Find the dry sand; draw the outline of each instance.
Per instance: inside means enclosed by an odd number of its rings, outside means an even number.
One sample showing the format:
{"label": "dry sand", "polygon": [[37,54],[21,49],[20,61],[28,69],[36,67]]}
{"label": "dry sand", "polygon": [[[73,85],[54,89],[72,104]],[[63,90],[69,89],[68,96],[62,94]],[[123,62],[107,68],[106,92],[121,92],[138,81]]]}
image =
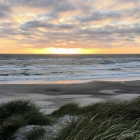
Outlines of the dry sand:
{"label": "dry sand", "polygon": [[107,100],[127,100],[138,97],[140,94],[140,81],[135,81],[117,82],[95,81],[97,82],[93,82],[74,84],[22,84],[24,85],[20,84],[19,85],[15,84],[6,85],[2,84],[0,86],[0,103],[2,103],[17,99],[28,99],[34,101],[37,105],[41,107],[41,110],[46,112],[47,114],[57,109],[61,106],[67,103],[77,103],[82,106],[83,105],[87,105],[89,104]]}

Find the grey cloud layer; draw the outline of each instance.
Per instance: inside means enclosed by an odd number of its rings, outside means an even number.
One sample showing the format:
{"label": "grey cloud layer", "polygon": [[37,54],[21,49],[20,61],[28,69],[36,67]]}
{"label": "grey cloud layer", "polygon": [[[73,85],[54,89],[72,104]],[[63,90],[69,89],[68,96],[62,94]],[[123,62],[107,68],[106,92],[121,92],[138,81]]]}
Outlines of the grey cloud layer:
{"label": "grey cloud layer", "polygon": [[93,11],[95,12],[91,13],[92,14],[87,16],[85,15],[86,16],[75,17],[75,19],[81,21],[79,22],[84,22],[95,21],[109,19],[109,18],[112,19],[117,19],[121,17],[122,15],[120,11],[103,11],[97,10],[99,11]]}
{"label": "grey cloud layer", "polygon": [[5,18],[9,16],[9,15],[12,11],[9,6],[5,5],[1,3],[0,4],[0,18]]}
{"label": "grey cloud layer", "polygon": [[49,23],[41,21],[33,20],[34,21],[29,21],[25,23],[20,26],[20,29],[25,30],[29,30],[30,29],[42,27],[42,28],[46,28],[49,29],[47,28],[52,29],[73,29],[75,26],[72,24],[57,24]]}
{"label": "grey cloud layer", "polygon": [[[0,2],[0,38],[4,38],[11,39],[15,40],[21,43],[37,44],[42,43],[56,44],[61,43],[66,43],[70,41],[74,41],[76,43],[81,43],[81,42],[85,43],[85,47],[92,47],[93,43],[103,44],[107,44],[106,46],[110,44],[110,42],[115,42],[124,41],[129,43],[131,42],[135,43],[135,38],[140,37],[140,26],[139,22],[140,6],[138,0],[117,0],[113,3],[120,4],[124,3],[124,5],[132,2],[136,5],[134,8],[121,10],[117,9],[103,9],[96,6],[97,0],[86,0],[88,1],[80,0],[70,0],[72,1],[66,0],[4,0],[4,2]],[[31,9],[35,8],[39,10],[43,8],[44,12],[37,14],[35,13],[33,18],[27,20],[19,23],[12,18],[12,16],[21,12],[19,8],[19,11],[14,10],[19,6],[25,8],[25,12],[28,13],[26,10],[27,7]],[[63,14],[68,14],[67,19],[59,23],[58,20]],[[107,24],[103,24],[107,19],[111,20]],[[15,35],[20,36],[20,39],[13,38]],[[7,20],[7,17],[11,17],[11,19]],[[75,14],[70,14],[71,12],[75,12]],[[31,13],[32,9],[28,12]],[[129,20],[130,17],[133,20]]]}
{"label": "grey cloud layer", "polygon": [[53,8],[51,9],[57,11],[55,12],[60,11],[58,12],[63,11],[74,10],[75,8],[75,6],[67,1],[68,0],[11,0],[13,1],[9,0],[5,0],[7,1],[9,5],[16,6],[32,7],[33,8]]}

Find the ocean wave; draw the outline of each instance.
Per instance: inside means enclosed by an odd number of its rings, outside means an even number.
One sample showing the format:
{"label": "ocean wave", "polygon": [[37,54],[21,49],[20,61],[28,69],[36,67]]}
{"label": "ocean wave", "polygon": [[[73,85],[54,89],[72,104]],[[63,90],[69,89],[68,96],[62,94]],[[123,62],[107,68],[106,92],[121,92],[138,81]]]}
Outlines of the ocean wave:
{"label": "ocean wave", "polygon": [[[121,79],[134,78],[136,79],[140,77],[140,71],[139,73],[140,65],[140,60],[139,56],[131,55],[126,56],[124,55],[114,55],[116,56],[110,55],[106,55],[108,56],[103,55],[77,56],[58,57],[52,56],[24,56],[20,57],[20,55],[15,57],[14,56],[10,57],[3,57],[0,62],[0,80],[2,84],[2,81],[14,81],[24,81],[22,82],[31,81],[45,81],[66,80],[89,80],[110,79]],[[1,54],[0,57],[1,59]]]}
{"label": "ocean wave", "polygon": [[107,69],[110,70],[114,71],[123,70],[121,68],[110,68],[112,69]]}
{"label": "ocean wave", "polygon": [[[13,73],[11,74],[0,74],[0,76],[4,76],[2,77],[8,76],[39,76],[43,74],[36,74],[24,73]],[[20,78],[21,77],[19,77],[19,78]]]}

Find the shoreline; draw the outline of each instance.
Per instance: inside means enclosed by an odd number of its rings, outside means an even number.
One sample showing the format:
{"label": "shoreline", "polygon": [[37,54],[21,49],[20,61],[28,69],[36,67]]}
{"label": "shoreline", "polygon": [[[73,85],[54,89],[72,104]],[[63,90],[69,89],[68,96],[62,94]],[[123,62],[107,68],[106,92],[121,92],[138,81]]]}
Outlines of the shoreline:
{"label": "shoreline", "polygon": [[[32,89],[32,91],[30,92],[34,92],[33,88],[34,89],[40,88],[39,89],[40,92],[46,89],[46,93],[48,91],[60,92],[61,91],[66,92],[70,90],[74,91],[77,90],[84,89],[89,90],[93,89],[95,91],[99,88],[115,89],[113,88],[116,87],[122,88],[127,90],[126,87],[136,87],[140,86],[140,80],[121,81],[102,81],[98,80],[100,81],[93,81],[78,83],[53,83],[55,84],[49,83],[36,83],[24,84],[18,83],[20,84],[0,84],[0,92],[4,90],[7,91],[7,90],[11,90],[11,92],[17,89],[18,89],[19,94],[23,90],[27,91]],[[110,85],[109,87],[105,87],[106,84],[106,86]],[[65,88],[68,87],[70,88]],[[73,94],[72,92],[71,94]]]}
{"label": "shoreline", "polygon": [[111,79],[106,79],[94,80],[96,79],[92,80],[62,80],[50,81],[40,82],[36,81],[38,82],[32,81],[24,82],[22,81],[18,81],[13,83],[13,81],[9,82],[5,83],[7,82],[0,83],[0,85],[64,85],[79,84],[87,83],[96,82],[133,82],[140,81],[140,78],[134,79],[135,78],[130,78],[128,79],[116,79],[118,80],[114,79],[115,80]]}
{"label": "shoreline", "polygon": [[85,105],[98,102],[110,100],[128,100],[140,96],[140,80],[136,80],[138,81],[125,81],[121,82],[115,81],[94,81],[85,83],[67,84],[0,84],[0,103],[8,102],[8,101],[20,99],[25,99],[30,100],[37,104],[37,105],[41,107],[41,110],[46,112],[47,114],[57,109],[61,106],[68,103],[77,103],[82,106]]}

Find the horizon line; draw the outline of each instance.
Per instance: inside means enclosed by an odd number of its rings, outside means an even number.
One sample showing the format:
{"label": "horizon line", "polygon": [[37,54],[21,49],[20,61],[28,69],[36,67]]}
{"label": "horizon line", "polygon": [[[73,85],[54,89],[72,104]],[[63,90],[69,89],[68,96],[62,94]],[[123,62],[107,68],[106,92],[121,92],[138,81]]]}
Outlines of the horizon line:
{"label": "horizon line", "polygon": [[103,53],[96,54],[98,53],[94,54],[95,53],[87,54],[42,54],[44,53],[40,54],[38,54],[34,53],[36,54],[30,53],[24,53],[26,54],[22,53],[21,54],[19,53],[20,54],[6,53],[0,53],[0,55],[140,55],[140,53],[114,53],[110,54],[112,53],[108,54],[110,53],[106,54],[108,53],[104,54],[105,53],[101,54]]}

